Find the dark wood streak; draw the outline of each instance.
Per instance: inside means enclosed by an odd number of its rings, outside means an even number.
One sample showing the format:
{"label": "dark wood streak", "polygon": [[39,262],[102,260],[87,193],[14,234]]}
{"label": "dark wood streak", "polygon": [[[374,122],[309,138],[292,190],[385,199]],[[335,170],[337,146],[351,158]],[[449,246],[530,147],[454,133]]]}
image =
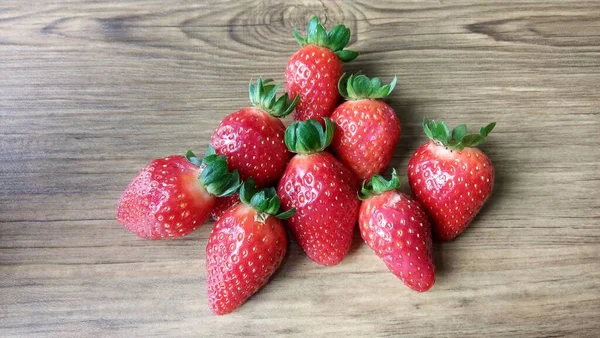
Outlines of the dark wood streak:
{"label": "dark wood streak", "polygon": [[[55,0],[35,3],[7,0],[0,10],[0,337],[297,336],[397,336],[596,337],[600,326],[600,132],[600,1],[519,1],[352,1],[308,0],[295,2],[257,1],[134,1]],[[313,264],[293,241],[283,267],[263,290],[237,311],[226,317],[211,316],[206,303],[204,259],[211,223],[180,240],[152,242],[136,239],[114,221],[117,199],[136,172],[152,158],[192,150],[202,153],[221,117],[247,104],[247,82],[260,75],[282,80],[287,58],[299,48],[291,35],[293,25],[303,32],[306,20],[315,13],[329,26],[342,21],[354,30],[350,48],[362,52],[359,58],[345,67],[348,72],[360,71],[388,80],[397,74],[398,86],[388,101],[402,121],[402,136],[391,164],[404,174],[410,155],[425,139],[420,126],[423,116],[477,127],[493,120],[499,124],[483,148],[495,165],[497,174],[494,194],[470,228],[453,243],[435,243],[437,283],[429,293],[415,294],[401,284],[356,236],[350,254],[340,266],[325,268]]]}

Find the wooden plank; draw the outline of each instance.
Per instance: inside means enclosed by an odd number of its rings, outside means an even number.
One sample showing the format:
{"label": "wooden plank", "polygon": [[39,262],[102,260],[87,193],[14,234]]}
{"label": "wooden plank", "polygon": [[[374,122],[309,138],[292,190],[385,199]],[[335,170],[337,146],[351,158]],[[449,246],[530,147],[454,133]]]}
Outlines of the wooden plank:
{"label": "wooden plank", "polygon": [[[460,336],[595,337],[600,327],[600,113],[600,1],[594,1],[391,1],[299,1],[293,5],[269,1],[114,1],[52,0],[38,4],[9,0],[0,5],[0,337],[275,336]],[[328,26],[341,21],[353,29],[352,48],[363,54],[345,69],[388,78],[397,75],[400,83],[388,101],[401,118],[403,133],[392,163],[403,174],[412,151],[426,139],[419,128],[423,116],[476,126],[495,120],[499,124],[484,147],[497,168],[497,181],[493,197],[471,228],[454,242],[435,245],[438,279],[432,291],[420,295],[405,288],[356,236],[351,253],[339,267],[322,268],[311,262],[293,242],[283,268],[263,290],[237,311],[223,318],[211,315],[206,304],[204,250],[211,225],[206,225],[185,239],[159,242],[142,241],[128,234],[113,219],[119,195],[136,171],[153,158],[194,148],[202,153],[214,128],[223,116],[247,104],[248,79],[262,75],[281,80],[287,59],[297,48],[291,34],[293,24],[301,28],[311,14],[319,14]]]}

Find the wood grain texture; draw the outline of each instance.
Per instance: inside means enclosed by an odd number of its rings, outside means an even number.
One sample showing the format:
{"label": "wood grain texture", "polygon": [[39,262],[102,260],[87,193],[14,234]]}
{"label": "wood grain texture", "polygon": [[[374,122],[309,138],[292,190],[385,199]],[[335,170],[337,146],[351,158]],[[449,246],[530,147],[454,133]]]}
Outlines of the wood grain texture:
{"label": "wood grain texture", "polygon": [[[5,0],[0,4],[0,337],[70,337],[323,336],[456,336],[597,337],[600,326],[600,1],[301,1],[281,3],[270,1],[97,1],[55,0],[40,2]],[[202,151],[222,116],[248,104],[246,92],[249,79],[262,75],[281,80],[287,59],[297,48],[291,34],[292,24],[301,27],[312,13],[318,14],[328,26],[341,21],[353,29],[352,48],[363,53],[345,69],[388,79],[398,74],[399,85],[389,100],[402,121],[403,133],[392,164],[404,173],[412,151],[425,140],[420,128],[422,116],[478,126],[493,120],[499,123],[483,148],[496,165],[497,177],[494,195],[469,230],[452,243],[436,244],[437,283],[429,293],[417,294],[404,287],[356,236],[351,253],[339,267],[317,267],[293,242],[283,268],[267,286],[238,311],[222,318],[210,314],[206,301],[204,259],[210,223],[182,240],[151,242],[138,239],[124,231],[114,220],[116,202],[134,173],[154,157],[179,153],[189,148]]]}

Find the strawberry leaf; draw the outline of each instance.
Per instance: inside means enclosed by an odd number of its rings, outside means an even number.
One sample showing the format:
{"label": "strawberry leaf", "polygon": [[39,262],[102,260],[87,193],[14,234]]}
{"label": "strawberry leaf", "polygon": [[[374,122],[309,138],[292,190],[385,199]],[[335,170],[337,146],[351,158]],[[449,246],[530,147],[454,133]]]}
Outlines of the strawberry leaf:
{"label": "strawberry leaf", "polygon": [[[279,211],[280,207],[280,202],[279,198],[270,198],[266,211],[267,213],[271,214],[275,214]],[[273,189],[273,194],[276,194],[274,190]]]}
{"label": "strawberry leaf", "polygon": [[315,120],[299,121],[293,123],[286,129],[285,136],[285,144],[290,151],[301,154],[310,154],[322,151],[329,146],[333,138],[335,128],[335,124],[328,118],[324,118],[325,129],[320,123]]}
{"label": "strawberry leaf", "polygon": [[251,198],[250,204],[256,209],[260,211],[264,211],[268,208],[269,202],[266,198],[265,194],[265,190],[262,190],[258,192]]}
{"label": "strawberry leaf", "polygon": [[390,180],[386,180],[383,176],[379,175],[374,175],[371,180],[367,180],[363,181],[361,191],[359,194],[359,200],[365,200],[371,197],[371,196],[381,194],[387,191],[394,190],[398,189],[401,183],[399,178],[395,169],[393,169]]}
{"label": "strawberry leaf", "polygon": [[339,24],[332,28],[328,34],[329,43],[329,47],[332,51],[336,52],[341,50],[348,44],[350,40],[351,34],[350,30],[343,25]]}
{"label": "strawberry leaf", "polygon": [[[320,134],[320,137],[321,145],[325,145],[326,148],[332,141],[334,136],[335,128],[336,127],[334,122],[330,119],[329,118],[325,118],[324,120],[325,124],[325,132]],[[325,149],[324,147],[323,150]]]}
{"label": "strawberry leaf", "polygon": [[240,178],[239,174],[237,170],[234,170],[231,174],[230,178],[229,179],[225,185],[223,190],[219,196],[228,196],[232,195],[238,191],[239,187]]}
{"label": "strawberry leaf", "polygon": [[296,209],[294,208],[291,209],[281,213],[280,213],[275,216],[280,219],[287,219],[294,215],[296,211]]}
{"label": "strawberry leaf", "polygon": [[342,50],[335,52],[335,53],[339,59],[343,62],[349,62],[353,60],[357,57],[358,57],[359,53],[355,51],[347,50]]}
{"label": "strawberry leaf", "polygon": [[393,80],[388,85],[382,85],[381,79],[376,77],[371,79],[364,75],[357,73],[358,74],[353,74],[346,78],[343,75],[338,82],[338,90],[342,96],[349,100],[372,99],[381,99],[387,97],[391,93],[395,86],[398,79],[394,76]]}
{"label": "strawberry leaf", "polygon": [[281,215],[289,217],[295,212],[295,209],[289,210],[285,212],[278,214],[280,210],[281,204],[275,189],[272,187],[256,191],[255,184],[252,179],[248,179],[240,186],[239,193],[240,199],[243,203],[252,207],[257,211],[257,215],[256,220],[263,222],[271,215],[281,219]]}
{"label": "strawberry leaf", "polygon": [[358,52],[343,49],[349,44],[352,31],[342,24],[335,25],[328,33],[326,30],[320,23],[318,16],[313,16],[307,24],[306,33],[307,34],[306,38],[302,37],[297,31],[295,27],[293,29],[293,35],[296,41],[303,47],[307,45],[312,44],[327,48],[334,52],[342,62],[350,62],[358,56]]}
{"label": "strawberry leaf", "polygon": [[440,123],[435,124],[434,135],[434,137],[444,145],[447,145],[450,133],[449,128],[442,122],[438,122]]}
{"label": "strawberry leaf", "polygon": [[320,24],[319,22],[319,18],[317,16],[313,16],[307,25],[307,37],[306,39],[307,43],[312,44],[316,44],[317,28]]}
{"label": "strawberry leaf", "polygon": [[312,149],[319,149],[320,147],[322,137],[319,132],[320,124],[315,120],[309,120],[299,126],[298,131],[298,145],[300,145],[300,151],[308,151]]}
{"label": "strawberry leaf", "polygon": [[295,122],[288,126],[286,129],[284,137],[284,144],[285,142],[287,148],[291,151],[295,151],[296,149],[297,138],[298,132],[297,130],[299,126],[299,122]]}
{"label": "strawberry leaf", "polygon": [[444,122],[437,122],[433,120],[424,119],[423,125],[425,134],[431,139],[445,146],[448,145],[451,134],[449,129]]}
{"label": "strawberry leaf", "polygon": [[463,139],[461,143],[463,148],[464,147],[472,147],[481,144],[485,139],[485,137],[479,134],[467,134]]}
{"label": "strawberry leaf", "polygon": [[216,155],[216,152],[213,146],[209,144],[209,145],[205,154],[205,156],[214,155]]}
{"label": "strawberry leaf", "polygon": [[241,201],[245,204],[250,204],[250,201],[252,197],[256,192],[255,183],[253,179],[249,178],[243,182],[240,187],[239,192],[240,201]]}
{"label": "strawberry leaf", "polygon": [[[190,162],[199,167],[202,163],[202,160],[195,155],[191,150],[188,150],[185,155],[186,159]],[[208,147],[211,148],[213,147]],[[214,151],[214,148],[213,149]]]}
{"label": "strawberry leaf", "polygon": [[381,79],[376,77],[371,79],[371,84],[373,88],[376,88],[381,87],[382,83],[381,84]]}
{"label": "strawberry leaf", "polygon": [[423,128],[426,135],[429,139],[433,139],[433,133],[430,128],[429,126],[430,122],[431,121],[425,118],[423,121]]}
{"label": "strawberry leaf", "polygon": [[428,138],[452,150],[460,150],[466,147],[474,147],[484,143],[488,135],[494,128],[497,123],[493,122],[479,129],[479,133],[475,134],[468,134],[466,124],[461,124],[455,127],[451,133],[445,122],[437,122],[425,118],[423,122],[423,129]]}
{"label": "strawberry leaf", "polygon": [[251,82],[249,86],[249,97],[251,102],[255,107],[264,111],[275,117],[280,118],[287,116],[293,111],[299,100],[299,96],[296,96],[293,101],[290,100],[286,92],[281,97],[277,98],[276,95],[281,86],[280,84],[275,84],[272,79],[263,79],[259,76],[255,84]]}
{"label": "strawberry leaf", "polygon": [[323,46],[328,44],[328,37],[327,33],[322,25],[317,25],[316,32],[315,40],[315,44],[320,45],[318,46]]}
{"label": "strawberry leaf", "polygon": [[467,128],[465,124],[461,124],[459,125],[453,129],[452,133],[452,137],[455,141],[460,142],[462,141],[464,137],[467,133]]}
{"label": "strawberry leaf", "polygon": [[482,128],[480,130],[480,134],[487,136],[494,128],[496,124],[496,122],[493,122]]}
{"label": "strawberry leaf", "polygon": [[293,30],[293,35],[296,40],[301,47],[303,47],[308,44],[307,43],[305,39],[298,33],[296,28],[294,25]]}
{"label": "strawberry leaf", "polygon": [[[199,178],[201,183],[209,193],[218,197],[227,196],[234,194],[240,186],[240,182],[239,173],[235,170],[231,172],[228,169],[227,161],[225,156],[219,156],[215,154],[208,154],[203,158],[201,165],[203,167]],[[185,158],[193,158],[193,152],[188,151]],[[210,148],[207,153],[211,153]]]}
{"label": "strawberry leaf", "polygon": [[348,93],[347,88],[348,77],[346,73],[344,73],[340,78],[338,81],[338,90],[342,97],[348,97]]}

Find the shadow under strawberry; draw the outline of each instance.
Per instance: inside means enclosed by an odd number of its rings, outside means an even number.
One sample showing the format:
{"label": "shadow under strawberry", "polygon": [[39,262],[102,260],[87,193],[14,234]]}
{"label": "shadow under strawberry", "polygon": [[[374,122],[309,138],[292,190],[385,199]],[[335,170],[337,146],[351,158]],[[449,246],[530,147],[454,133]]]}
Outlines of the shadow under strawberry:
{"label": "shadow under strawberry", "polygon": [[352,255],[356,253],[364,244],[365,246],[364,240],[362,239],[358,225],[356,225],[355,232],[354,230],[352,242],[348,255]]}

